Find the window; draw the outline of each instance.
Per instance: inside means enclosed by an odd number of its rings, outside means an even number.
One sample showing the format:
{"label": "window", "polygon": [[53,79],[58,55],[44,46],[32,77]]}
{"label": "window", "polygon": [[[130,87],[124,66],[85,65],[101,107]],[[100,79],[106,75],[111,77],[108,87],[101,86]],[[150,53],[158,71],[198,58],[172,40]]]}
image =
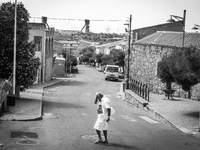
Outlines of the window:
{"label": "window", "polygon": [[45,52],[47,56],[48,53],[48,39],[46,39],[45,46]]}
{"label": "window", "polygon": [[42,36],[34,36],[34,42],[36,46],[36,51],[42,51]]}

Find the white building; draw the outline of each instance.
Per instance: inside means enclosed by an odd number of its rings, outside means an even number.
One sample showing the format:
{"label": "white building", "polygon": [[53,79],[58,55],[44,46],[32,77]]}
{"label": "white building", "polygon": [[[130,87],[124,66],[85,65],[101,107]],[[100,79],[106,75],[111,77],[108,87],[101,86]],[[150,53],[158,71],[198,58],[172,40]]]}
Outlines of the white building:
{"label": "white building", "polygon": [[30,28],[29,31],[29,42],[33,40],[37,47],[36,53],[36,57],[39,57],[40,59],[41,64],[38,70],[37,71],[37,79],[35,82],[35,83],[44,82],[51,80],[53,76],[53,58],[54,52],[53,47],[54,29],[52,28],[46,28],[46,24],[44,23],[29,23]]}

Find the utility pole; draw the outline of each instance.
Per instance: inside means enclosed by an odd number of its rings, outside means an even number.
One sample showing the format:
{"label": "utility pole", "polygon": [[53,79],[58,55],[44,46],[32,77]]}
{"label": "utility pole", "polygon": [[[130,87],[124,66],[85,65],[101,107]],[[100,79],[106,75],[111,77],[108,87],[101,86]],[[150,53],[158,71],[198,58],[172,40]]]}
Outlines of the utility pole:
{"label": "utility pole", "polygon": [[15,14],[14,29],[14,50],[13,65],[13,95],[16,95],[16,36],[17,22],[17,0],[15,0]]}
{"label": "utility pole", "polygon": [[129,81],[130,67],[130,54],[131,40],[131,29],[132,15],[130,15],[130,19],[129,22],[130,20],[129,25],[129,32],[128,45],[128,54],[127,67],[127,78],[126,83],[127,81],[126,85],[126,89],[129,89]]}

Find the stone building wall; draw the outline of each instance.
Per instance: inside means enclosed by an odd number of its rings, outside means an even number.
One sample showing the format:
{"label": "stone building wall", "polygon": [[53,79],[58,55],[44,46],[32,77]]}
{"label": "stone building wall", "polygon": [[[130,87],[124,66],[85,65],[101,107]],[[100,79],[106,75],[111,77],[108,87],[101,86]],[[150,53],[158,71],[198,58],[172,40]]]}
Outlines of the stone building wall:
{"label": "stone building wall", "polygon": [[[157,66],[158,62],[162,59],[163,55],[168,55],[173,51],[173,47],[168,47],[153,45],[144,45],[134,44],[133,46],[133,50],[131,51],[130,66],[130,77],[142,82],[148,83],[152,86],[151,92],[154,93],[159,94],[163,94],[163,93],[162,89],[166,87],[165,86],[157,76]],[[175,96],[183,97],[185,98],[187,97],[187,93],[182,90],[180,86],[179,86],[174,83],[173,85],[172,83],[173,89],[176,89]],[[197,85],[192,88],[192,99],[199,99],[200,97],[200,91],[199,89],[200,85]]]}

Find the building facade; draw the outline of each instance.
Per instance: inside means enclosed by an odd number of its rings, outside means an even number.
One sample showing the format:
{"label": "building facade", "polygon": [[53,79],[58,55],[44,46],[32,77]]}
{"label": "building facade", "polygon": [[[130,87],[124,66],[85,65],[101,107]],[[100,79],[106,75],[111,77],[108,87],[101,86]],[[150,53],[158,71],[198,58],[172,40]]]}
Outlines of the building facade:
{"label": "building facade", "polygon": [[37,48],[36,53],[36,57],[39,57],[40,59],[41,64],[38,70],[37,71],[37,80],[34,82],[36,83],[49,81],[52,79],[53,75],[53,58],[54,52],[53,45],[54,33],[54,29],[52,28],[47,28],[45,23],[29,23],[30,28],[29,31],[29,42],[32,41],[36,44]]}

